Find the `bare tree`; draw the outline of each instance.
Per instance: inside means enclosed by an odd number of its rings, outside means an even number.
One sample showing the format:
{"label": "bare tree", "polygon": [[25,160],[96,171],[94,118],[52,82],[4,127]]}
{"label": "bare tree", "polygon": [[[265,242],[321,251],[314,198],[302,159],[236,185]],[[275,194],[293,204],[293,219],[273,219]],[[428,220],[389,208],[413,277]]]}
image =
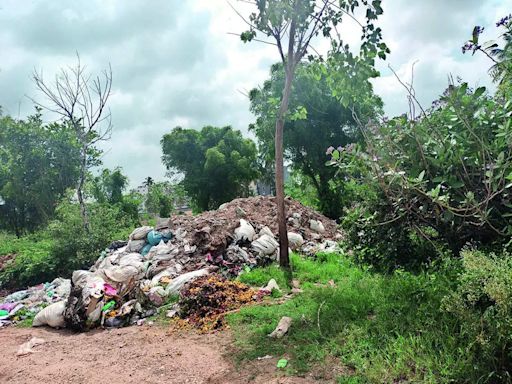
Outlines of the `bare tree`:
{"label": "bare tree", "polygon": [[52,82],[46,82],[43,77],[43,72],[34,71],[33,79],[37,87],[44,95],[49,103],[43,103],[33,100],[39,106],[58,115],[69,124],[75,135],[80,148],[80,170],[76,190],[81,212],[84,227],[86,231],[91,230],[86,206],[84,201],[83,190],[88,169],[92,166],[91,153],[95,150],[95,146],[98,142],[110,139],[112,127],[111,114],[107,107],[107,101],[111,95],[112,79],[112,70],[110,66],[99,75],[93,77],[81,63],[78,53],[76,66],[61,69]]}

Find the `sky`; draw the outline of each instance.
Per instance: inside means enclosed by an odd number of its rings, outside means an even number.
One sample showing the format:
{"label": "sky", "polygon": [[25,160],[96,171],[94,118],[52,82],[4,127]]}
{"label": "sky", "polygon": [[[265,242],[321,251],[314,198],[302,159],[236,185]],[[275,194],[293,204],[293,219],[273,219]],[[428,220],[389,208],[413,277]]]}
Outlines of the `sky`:
{"label": "sky", "polygon": [[[22,118],[35,111],[31,98],[46,103],[31,78],[35,69],[50,81],[60,68],[75,65],[77,52],[90,73],[96,74],[111,65],[113,73],[113,88],[109,104],[112,115],[113,130],[111,140],[102,144],[104,167],[121,166],[134,188],[149,176],[157,180],[165,180],[165,169],[161,161],[160,138],[177,126],[198,129],[206,125],[224,126],[230,125],[248,135],[248,125],[255,120],[249,109],[248,91],[264,82],[268,77],[270,65],[280,59],[275,46],[254,42],[244,45],[236,34],[248,28],[225,0],[0,0],[0,104],[4,114]],[[410,81],[414,63],[414,85],[418,99],[427,107],[446,88],[449,76],[461,77],[471,85],[493,87],[486,72],[490,61],[481,55],[462,55],[461,46],[469,38],[474,25],[486,26],[482,39],[493,39],[497,37],[495,22],[512,11],[512,0],[383,0],[384,15],[378,21],[391,52],[386,61],[377,63],[382,76],[373,81],[375,91],[384,100],[386,113],[391,116],[408,112],[406,93],[388,66],[392,67],[402,80]],[[342,29],[343,40],[356,47],[361,36],[357,24],[347,18]],[[249,14],[250,6],[237,0],[231,0],[231,5],[244,15]],[[315,47],[321,50],[326,42],[316,40]],[[44,119],[53,120],[54,116],[46,114]]]}

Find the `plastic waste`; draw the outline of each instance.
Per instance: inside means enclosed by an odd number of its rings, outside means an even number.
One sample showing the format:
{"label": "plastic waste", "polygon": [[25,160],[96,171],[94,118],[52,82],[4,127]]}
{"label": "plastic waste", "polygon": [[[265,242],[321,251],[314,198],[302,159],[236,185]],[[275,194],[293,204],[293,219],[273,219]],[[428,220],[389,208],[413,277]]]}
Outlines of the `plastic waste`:
{"label": "plastic waste", "polygon": [[105,319],[104,326],[110,328],[117,328],[122,326],[124,322],[123,319],[122,319],[118,317],[112,317]]}
{"label": "plastic waste", "polygon": [[[8,313],[14,309],[17,305],[17,303],[4,303],[0,304],[0,310],[4,310]],[[1,317],[1,313],[0,315]]]}
{"label": "plastic waste", "polygon": [[151,230],[147,235],[147,239],[148,243],[154,246],[158,245],[163,238],[162,234],[154,230]]}
{"label": "plastic waste", "polygon": [[288,360],[286,359],[280,359],[277,363],[277,368],[285,368],[287,366],[288,362]]}
{"label": "plastic waste", "polygon": [[146,256],[149,252],[153,246],[151,244],[147,244],[140,250],[140,254],[143,256]]}
{"label": "plastic waste", "polygon": [[117,295],[117,290],[109,284],[107,283],[105,283],[104,286],[104,291],[105,295],[109,296],[113,296]]}
{"label": "plastic waste", "polygon": [[145,239],[147,235],[153,228],[149,226],[145,226],[137,228],[130,234],[129,239],[132,240],[140,240]]}
{"label": "plastic waste", "polygon": [[274,254],[276,250],[279,245],[273,236],[267,235],[269,234],[264,234],[257,239],[252,242],[251,246],[253,250],[264,255],[270,255]]}
{"label": "plastic waste", "polygon": [[64,327],[65,323],[63,314],[65,309],[66,303],[65,301],[60,301],[50,305],[39,312],[35,317],[33,321],[32,326],[37,327],[37,326],[48,325],[51,327],[56,328]]}
{"label": "plastic waste", "polygon": [[0,317],[8,316],[9,315],[9,311],[1,309],[0,310]]}
{"label": "plastic waste", "polygon": [[316,232],[321,233],[325,232],[325,229],[322,222],[318,220],[315,220],[311,219],[310,222],[310,229]]}
{"label": "plastic waste", "polygon": [[182,287],[187,283],[199,277],[208,275],[213,269],[211,268],[206,268],[186,273],[183,274],[177,277],[167,286],[165,290],[166,296],[168,296],[179,293]]}
{"label": "plastic waste", "polygon": [[115,306],[116,302],[112,300],[108,302],[102,307],[101,311],[106,312],[110,309]]}
{"label": "plastic waste", "polygon": [[267,285],[263,288],[262,289],[266,291],[272,292],[274,289],[278,291],[280,291],[280,288],[275,279],[271,278],[273,279],[270,279]]}
{"label": "plastic waste", "polygon": [[128,252],[140,252],[144,246],[145,246],[146,242],[145,240],[130,240],[127,245],[126,250]]}
{"label": "plastic waste", "polygon": [[45,343],[45,340],[41,338],[33,337],[29,340],[29,341],[20,345],[16,354],[18,356],[22,356],[30,354],[35,352],[32,348],[37,347],[35,346],[41,345]]}
{"label": "plastic waste", "polygon": [[304,240],[301,234],[293,232],[288,232],[288,236],[289,244],[292,250],[294,250],[294,251],[298,249],[304,244]]}
{"label": "plastic waste", "polygon": [[238,241],[251,241],[254,239],[255,235],[255,231],[251,224],[244,219],[240,219],[240,226],[235,229],[235,239]]}

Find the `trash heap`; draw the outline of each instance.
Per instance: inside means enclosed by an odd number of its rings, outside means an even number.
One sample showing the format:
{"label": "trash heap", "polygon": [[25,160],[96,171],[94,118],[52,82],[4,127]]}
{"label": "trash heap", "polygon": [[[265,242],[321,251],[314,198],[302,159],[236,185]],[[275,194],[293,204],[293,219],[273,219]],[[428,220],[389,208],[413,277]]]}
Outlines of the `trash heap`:
{"label": "trash heap", "polygon": [[[226,277],[236,276],[245,269],[267,264],[277,259],[278,252],[277,229],[277,213],[274,197],[257,197],[236,199],[221,206],[218,210],[206,212],[196,216],[177,216],[159,221],[155,227],[143,226],[134,230],[127,241],[115,241],[104,251],[90,269],[74,271],[70,280],[56,279],[47,286],[39,286],[15,293],[5,298],[0,307],[4,306],[4,319],[12,319],[12,311],[24,309],[38,312],[33,321],[33,326],[48,325],[55,327],[65,327],[80,331],[99,326],[114,327],[143,323],[145,318],[153,315],[171,298],[177,296],[185,285],[196,279],[209,275],[213,272]],[[286,207],[288,215],[289,243],[292,250],[311,255],[321,251],[334,251],[341,237],[335,222],[291,199],[286,199]],[[235,297],[230,299],[221,293],[210,293],[215,297],[222,297],[227,307],[231,307],[230,300],[238,303],[254,296],[254,292],[248,291],[243,296],[244,288],[232,286],[223,279],[212,285],[225,290]],[[204,277],[200,282],[210,281]]]}
{"label": "trash heap", "polygon": [[57,303],[67,299],[71,290],[71,280],[67,279],[57,278],[50,283],[39,284],[26,290],[19,291],[5,297],[0,305],[0,327],[9,325],[14,321],[19,321],[32,316],[51,304]]}

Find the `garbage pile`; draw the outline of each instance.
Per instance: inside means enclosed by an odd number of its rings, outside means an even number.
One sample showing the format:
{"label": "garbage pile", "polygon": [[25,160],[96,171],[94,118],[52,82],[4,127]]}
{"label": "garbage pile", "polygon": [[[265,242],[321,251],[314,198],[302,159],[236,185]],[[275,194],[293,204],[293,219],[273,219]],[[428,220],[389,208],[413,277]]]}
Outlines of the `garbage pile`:
{"label": "garbage pile", "polygon": [[0,305],[0,327],[9,325],[14,321],[19,321],[38,313],[47,306],[66,300],[71,290],[71,280],[67,279],[57,278],[50,283],[39,284],[26,290],[15,292],[5,297]]}
{"label": "garbage pile", "polygon": [[[177,216],[159,221],[155,227],[143,226],[134,230],[127,241],[114,241],[100,256],[94,265],[88,270],[80,270],[73,272],[71,280],[57,279],[47,286],[39,286],[15,293],[5,298],[0,308],[4,307],[0,321],[11,321],[14,310],[24,309],[39,311],[33,321],[33,326],[46,325],[54,327],[65,327],[80,331],[99,326],[114,327],[143,323],[145,318],[151,316],[172,297],[178,295],[185,284],[215,272],[224,276],[236,276],[244,269],[266,264],[277,259],[278,252],[277,229],[277,211],[274,197],[257,197],[236,199],[221,206],[218,210],[206,212],[197,216]],[[341,235],[337,230],[335,222],[291,199],[286,199],[286,207],[288,215],[289,243],[292,250],[308,254],[334,250]],[[240,302],[240,287],[235,288],[222,279],[217,282],[237,298],[233,302]],[[230,307],[230,299],[217,292],[222,297],[224,307]],[[247,291],[247,297],[253,297],[255,292]],[[204,278],[198,282],[210,281]]]}
{"label": "garbage pile", "polygon": [[259,301],[266,295],[270,294],[269,291],[254,289],[245,284],[238,281],[229,280],[221,276],[215,275],[211,275],[198,278],[185,286],[181,291],[179,301],[167,316],[173,318],[174,312],[182,318],[187,319],[189,323],[193,325],[201,331],[206,332],[212,330],[221,328],[224,324],[224,315],[228,312],[235,310],[246,304]]}

